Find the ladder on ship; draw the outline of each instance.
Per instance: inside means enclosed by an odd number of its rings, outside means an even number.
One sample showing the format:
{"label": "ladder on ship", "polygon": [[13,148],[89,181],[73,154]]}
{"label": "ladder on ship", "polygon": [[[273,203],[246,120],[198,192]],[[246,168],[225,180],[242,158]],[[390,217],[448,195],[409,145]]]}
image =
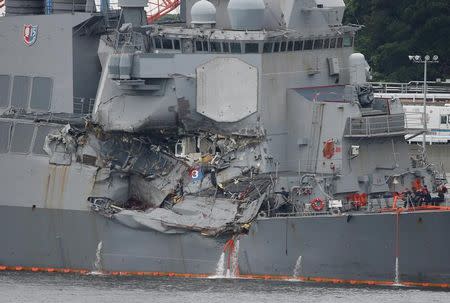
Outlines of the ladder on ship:
{"label": "ladder on ship", "polygon": [[307,162],[304,166],[308,172],[315,173],[317,168],[317,163],[320,141],[322,124],[323,120],[323,113],[324,105],[319,103],[313,103],[312,118],[312,123],[310,133],[309,141],[308,143]]}

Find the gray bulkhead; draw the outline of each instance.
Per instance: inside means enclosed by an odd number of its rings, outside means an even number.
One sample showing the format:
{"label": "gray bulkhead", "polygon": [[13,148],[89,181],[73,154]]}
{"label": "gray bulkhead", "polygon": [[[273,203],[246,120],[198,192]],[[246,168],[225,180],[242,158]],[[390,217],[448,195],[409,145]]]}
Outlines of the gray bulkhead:
{"label": "gray bulkhead", "polygon": [[[300,52],[268,54],[263,54],[263,63],[261,79],[261,109],[260,114],[264,127],[267,131],[267,139],[273,158],[273,163],[278,163],[278,171],[285,171],[298,172],[299,167],[298,160],[287,155],[299,150],[290,148],[289,142],[298,141],[299,138],[288,138],[289,132],[301,131],[297,127],[308,127],[308,122],[302,125],[290,124],[290,118],[298,123],[302,121],[307,121],[311,118],[312,108],[294,109],[289,106],[290,89],[314,87],[319,83],[324,86],[333,86],[346,83],[348,78],[346,69],[348,56],[354,51],[352,47],[340,49],[338,53],[334,49],[320,50],[308,50]],[[337,58],[340,64],[339,76],[329,76],[328,58]],[[308,160],[301,155],[301,161]],[[317,138],[309,138],[314,141]]]}
{"label": "gray bulkhead", "polygon": [[[7,109],[11,106],[17,108],[23,108],[27,111],[40,112],[59,112],[72,113],[74,109],[73,98],[94,98],[100,73],[97,54],[95,54],[98,42],[95,38],[82,35],[83,31],[73,29],[78,25],[88,23],[92,16],[87,13],[70,14],[12,16],[3,17],[1,21],[0,34],[2,36],[0,64],[0,80],[10,84],[1,84],[8,87],[9,94],[1,104]],[[23,28],[25,24],[31,24],[37,27],[37,37],[35,43],[30,46],[26,45],[23,40]],[[46,102],[34,105],[32,94],[37,94],[37,98],[47,98]],[[14,84],[22,94],[15,96]],[[33,85],[38,85],[33,92]]]}
{"label": "gray bulkhead", "polygon": [[46,135],[53,133],[57,133],[61,126],[53,123],[40,122],[36,123],[29,120],[9,119],[1,118],[0,123],[0,171],[9,173],[0,174],[0,181],[2,189],[2,194],[0,198],[0,205],[11,205],[23,207],[33,207],[53,209],[88,210],[88,204],[79,202],[85,200],[90,196],[98,168],[77,163],[70,165],[54,165],[44,149]]}
{"label": "gray bulkhead", "polygon": [[[86,32],[86,28],[94,28],[99,18],[87,13],[69,14],[10,16],[1,17],[0,35],[2,39],[0,46],[0,110],[4,116],[0,119],[0,164],[2,172],[9,172],[1,175],[2,196],[0,200],[0,205],[9,205],[56,209],[88,210],[85,202],[91,191],[97,169],[76,163],[59,166],[52,163],[44,149],[45,137],[50,133],[57,133],[62,125],[50,122],[58,117],[68,118],[89,112],[89,100],[95,97],[100,75],[100,67],[97,52],[98,36]],[[27,23],[37,27],[37,38],[31,46],[24,43],[23,28]],[[80,193],[83,198],[79,201]]]}
{"label": "gray bulkhead", "polygon": [[[133,59],[133,77],[143,79],[149,82],[154,81],[156,88],[152,90],[129,90],[121,88],[108,77],[108,70],[104,70],[96,103],[94,114],[99,123],[107,130],[139,131],[163,128],[175,129],[180,121],[186,119],[186,127],[193,129],[200,127],[209,128],[201,123],[211,124],[211,130],[216,127],[214,121],[207,121],[204,117],[197,113],[196,104],[196,89],[197,85],[196,68],[207,63],[218,56],[214,54],[184,54],[180,53],[170,54],[161,54],[150,53],[135,55]],[[233,55],[228,58],[237,58],[255,67],[259,70],[261,65],[261,55],[243,55],[239,56]],[[224,125],[223,129],[229,129],[236,131],[244,127],[257,128],[256,118],[234,124]]]}
{"label": "gray bulkhead", "polygon": [[[190,52],[155,50],[151,53],[139,53],[131,54],[132,60],[131,78],[145,80],[149,85],[138,88],[126,87],[127,82],[118,80],[112,81],[109,70],[104,69],[94,114],[98,122],[108,130],[141,131],[147,129],[158,129],[163,126],[174,129],[181,122],[187,130],[201,129],[225,133],[252,134],[258,134],[258,129],[263,129],[267,139],[268,151],[273,160],[271,166],[265,171],[285,171],[292,170],[292,164],[288,163],[286,146],[288,138],[288,116],[287,95],[288,89],[315,86],[319,83],[328,86],[348,83],[348,56],[353,52],[352,43],[352,35],[348,36],[350,43],[338,48],[321,47],[316,49],[309,49],[306,45],[308,38],[296,39],[303,46],[294,52],[293,46],[295,39],[245,40],[245,35],[241,32],[228,32],[216,41],[234,41],[241,44],[243,54],[212,53],[208,52]],[[257,97],[257,112],[233,123],[221,123],[204,116],[197,110],[199,81],[196,69],[221,58],[236,58],[257,69],[258,74]],[[246,43],[259,43],[259,53],[244,53]],[[112,48],[102,43],[99,50],[100,56],[108,58],[104,54],[113,52]],[[329,62],[332,58],[338,62],[338,69],[330,75]],[[337,37],[315,39],[326,46],[333,38],[335,46]],[[309,112],[298,113],[298,119],[308,119]],[[219,76],[210,74],[209,77],[223,77],[224,84],[229,76],[219,73]],[[206,102],[220,106],[220,102],[213,97]],[[282,52],[274,50],[279,46],[286,48]],[[111,63],[105,59],[104,67]],[[212,86],[206,89],[212,91],[216,89]],[[263,37],[264,32],[255,32]],[[191,35],[187,35],[187,40],[192,40]],[[266,44],[270,46],[271,50],[265,49]],[[156,88],[150,88],[152,82]],[[237,36],[239,40],[230,39]],[[295,172],[299,166],[295,164]],[[314,42],[313,37],[308,42]],[[192,42],[194,46],[198,39]]]}

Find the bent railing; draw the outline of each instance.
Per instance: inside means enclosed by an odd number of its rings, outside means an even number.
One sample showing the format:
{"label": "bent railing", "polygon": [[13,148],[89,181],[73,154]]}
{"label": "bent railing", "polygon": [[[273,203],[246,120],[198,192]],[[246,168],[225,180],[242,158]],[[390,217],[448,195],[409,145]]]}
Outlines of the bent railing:
{"label": "bent railing", "polygon": [[402,114],[386,115],[377,116],[361,117],[351,117],[347,119],[345,134],[344,137],[375,137],[392,136],[403,135],[406,133],[405,128],[405,116],[402,112]]}

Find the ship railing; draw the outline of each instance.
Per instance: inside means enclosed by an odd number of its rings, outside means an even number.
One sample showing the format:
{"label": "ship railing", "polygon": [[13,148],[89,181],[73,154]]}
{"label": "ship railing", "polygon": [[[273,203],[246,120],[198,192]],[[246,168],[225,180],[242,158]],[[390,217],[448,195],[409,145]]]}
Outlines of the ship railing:
{"label": "ship railing", "polygon": [[[94,3],[77,3],[77,1],[73,0],[71,4],[69,1],[63,11],[66,12],[70,12],[74,13],[77,12],[98,13],[102,13],[106,12],[110,13],[119,11],[118,0],[113,1],[109,1],[109,7],[103,7],[102,2],[98,0],[94,1]],[[45,13],[48,14],[57,13],[57,11],[53,9],[53,7],[46,4]],[[6,0],[0,0],[0,9],[4,9],[6,5]],[[5,10],[0,12],[0,16],[6,16]]]}
{"label": "ship railing", "polygon": [[13,119],[18,120],[28,120],[38,122],[43,122],[57,124],[85,125],[85,120],[86,114],[81,114],[62,112],[35,112],[13,111],[9,111],[5,112],[1,115],[1,118]]}
{"label": "ship railing", "polygon": [[[349,213],[355,212],[364,213],[378,213],[385,209],[389,209],[393,207],[395,203],[394,201],[394,197],[390,196],[391,197],[385,197],[375,198],[369,199],[367,205],[359,208],[360,209],[353,209],[351,205],[346,205],[342,208],[333,208],[325,209],[322,211],[315,211],[311,209],[307,208],[302,211],[284,212],[280,212],[272,211],[271,217],[303,217],[326,216],[332,216],[345,215]],[[404,202],[403,200],[400,200],[397,202],[398,206],[402,206]]]}
{"label": "ship railing", "polygon": [[[93,13],[97,12],[96,8],[97,6],[93,4],[94,5],[87,6],[85,2],[85,4],[81,3],[77,3],[76,1],[72,1],[72,3],[63,4],[65,5],[63,12],[73,12],[71,13],[80,12],[84,12]],[[55,9],[54,8],[52,4],[48,5],[47,6],[47,1],[46,0],[45,13],[48,14],[58,13],[60,11]]]}
{"label": "ship railing", "polygon": [[[68,3],[67,8],[64,8],[68,11],[70,10],[73,12],[71,13],[78,12],[99,13],[102,12],[114,11],[119,9],[118,2],[117,0],[111,1],[109,1],[109,7],[103,6],[102,1],[97,0],[91,3],[79,3],[79,1],[77,1],[73,0],[71,4]],[[47,6],[46,4],[46,13],[50,13],[55,12],[52,6]]]}
{"label": "ship railing", "polygon": [[73,100],[73,113],[76,114],[91,114],[93,111],[95,100],[94,98],[82,98],[74,97]]}
{"label": "ship railing", "polygon": [[329,216],[334,215],[329,211],[324,211],[316,212],[310,211],[306,211],[304,212],[299,212],[281,213],[276,213],[271,217],[296,217],[315,216]]}
{"label": "ship railing", "polygon": [[[384,93],[407,94],[412,94],[423,93],[424,89],[424,81],[412,81],[407,83],[385,82],[375,82],[371,83],[374,89],[375,93]],[[450,94],[450,82],[427,81],[427,92],[431,94],[434,93]]]}
{"label": "ship railing", "polygon": [[96,0],[94,5],[87,9],[94,9],[96,10],[92,12],[112,11],[120,10],[119,9],[118,0],[111,1],[108,1],[109,5],[108,7],[103,7],[102,2],[103,1]]}
{"label": "ship railing", "polygon": [[402,114],[384,115],[380,116],[358,117],[351,117],[347,119],[346,131],[345,132],[345,137],[375,137],[396,136],[405,134],[405,116],[402,112]]}
{"label": "ship railing", "polygon": [[105,197],[90,197],[89,196],[88,201],[92,210],[101,214],[109,218],[111,218],[114,214],[123,210],[122,208],[118,207],[113,204],[113,200],[110,199]]}

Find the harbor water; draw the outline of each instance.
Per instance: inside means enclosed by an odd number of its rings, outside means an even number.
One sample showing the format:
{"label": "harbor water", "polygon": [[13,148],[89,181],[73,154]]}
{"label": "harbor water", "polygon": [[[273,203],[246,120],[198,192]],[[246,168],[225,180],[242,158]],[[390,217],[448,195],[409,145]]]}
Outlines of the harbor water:
{"label": "harbor water", "polygon": [[367,287],[281,281],[262,281],[235,279],[186,279],[162,277],[141,277],[119,276],[85,275],[37,273],[25,272],[5,272],[0,272],[0,302],[32,303],[49,302],[106,302],[111,303],[118,302],[122,303],[133,302],[171,302],[182,303],[224,302],[228,303],[239,302],[297,302],[343,302],[347,303],[358,302],[370,303],[411,302],[449,302],[450,293],[439,289],[420,289],[397,286],[391,287]]}

